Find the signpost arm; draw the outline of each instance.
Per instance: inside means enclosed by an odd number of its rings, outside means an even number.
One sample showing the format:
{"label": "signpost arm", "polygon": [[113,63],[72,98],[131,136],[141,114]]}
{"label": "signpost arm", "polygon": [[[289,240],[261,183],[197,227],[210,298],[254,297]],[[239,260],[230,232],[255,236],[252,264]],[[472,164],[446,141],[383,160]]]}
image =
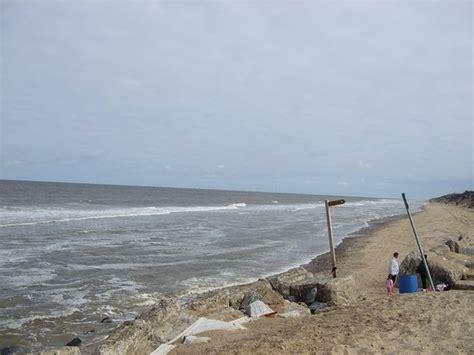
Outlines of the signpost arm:
{"label": "signpost arm", "polygon": [[411,226],[413,230],[418,247],[420,252],[421,258],[428,276],[433,292],[435,289],[434,285],[428,265],[426,259],[424,255],[423,249],[418,236],[416,229],[409,210],[409,206],[406,199],[405,194],[406,193],[402,193],[402,196],[405,206],[409,219]]}
{"label": "signpost arm", "polygon": [[336,278],[336,268],[337,270],[336,263],[336,258],[333,239],[332,229],[332,225],[329,207],[329,200],[325,200],[326,215],[327,219],[328,231],[330,248],[332,259],[332,263],[333,267],[332,269],[333,277]]}

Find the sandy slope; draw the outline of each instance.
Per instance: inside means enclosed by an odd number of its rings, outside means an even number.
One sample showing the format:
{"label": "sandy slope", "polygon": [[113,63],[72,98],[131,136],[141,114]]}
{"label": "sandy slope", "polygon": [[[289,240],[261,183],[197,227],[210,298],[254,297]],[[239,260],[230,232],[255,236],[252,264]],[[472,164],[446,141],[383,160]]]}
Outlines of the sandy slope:
{"label": "sandy slope", "polygon": [[[395,251],[400,252],[400,261],[410,251],[417,248],[407,217],[383,225],[354,240],[338,260],[339,275],[353,274],[361,292],[361,299],[353,305],[341,308],[328,310],[308,317],[296,319],[268,318],[251,323],[246,331],[226,332],[210,332],[211,340],[208,344],[198,344],[190,347],[178,346],[173,353],[242,353],[322,353],[326,352],[349,353],[434,353],[438,354],[455,353],[474,353],[474,292],[453,290],[445,292],[408,294],[396,294],[390,297],[386,296],[384,287],[389,257]],[[474,210],[439,204],[428,205],[425,212],[415,215],[415,223],[426,250],[462,233],[472,235],[474,231]]]}

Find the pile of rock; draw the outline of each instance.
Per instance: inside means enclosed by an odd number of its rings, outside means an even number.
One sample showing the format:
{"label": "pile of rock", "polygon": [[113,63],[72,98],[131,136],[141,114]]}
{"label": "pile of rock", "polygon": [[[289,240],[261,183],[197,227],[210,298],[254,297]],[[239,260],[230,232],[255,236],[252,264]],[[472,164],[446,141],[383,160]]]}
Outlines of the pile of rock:
{"label": "pile of rock", "polygon": [[[356,299],[355,283],[352,276],[334,279],[330,274],[314,274],[303,268],[296,268],[284,273],[260,280],[250,284],[225,288],[200,294],[162,298],[155,306],[132,321],[126,321],[119,325],[97,350],[96,354],[104,355],[119,354],[150,354],[156,350],[155,354],[164,354],[173,348],[173,343],[180,342],[187,345],[208,340],[204,337],[197,337],[196,334],[202,329],[238,329],[246,322],[262,316],[277,316],[287,318],[308,316],[326,307],[347,305]],[[76,338],[68,347],[49,352],[44,352],[43,355],[64,354],[80,354],[80,339]],[[110,319],[105,317],[102,321],[106,323]]]}
{"label": "pile of rock", "polygon": [[[474,261],[472,250],[471,238],[467,236],[459,236],[456,240],[450,239],[444,244],[429,250],[427,254],[430,271],[434,284],[442,283],[446,283],[452,286],[461,280],[468,279],[471,273],[470,268]],[[421,262],[421,257],[418,250],[414,250],[407,255],[400,265],[400,274],[417,274],[417,268]]]}
{"label": "pile of rock", "polygon": [[472,236],[460,234],[455,240],[451,239],[446,242],[446,244],[449,248],[451,252],[454,252],[459,254],[474,255],[474,239]]}
{"label": "pile of rock", "polygon": [[[126,322],[118,327],[98,349],[96,354],[150,353],[162,344],[170,345],[173,341],[194,342],[183,335],[177,340],[176,336],[184,332],[203,317],[213,320],[234,323],[245,318],[253,318],[264,315],[287,317],[308,316],[324,307],[347,305],[356,298],[354,278],[350,277],[334,279],[327,275],[315,275],[302,268],[298,268],[288,272],[257,281],[247,285],[231,287],[196,295],[190,295],[178,298],[163,299],[158,305],[131,322]],[[161,349],[168,349],[167,345]]]}

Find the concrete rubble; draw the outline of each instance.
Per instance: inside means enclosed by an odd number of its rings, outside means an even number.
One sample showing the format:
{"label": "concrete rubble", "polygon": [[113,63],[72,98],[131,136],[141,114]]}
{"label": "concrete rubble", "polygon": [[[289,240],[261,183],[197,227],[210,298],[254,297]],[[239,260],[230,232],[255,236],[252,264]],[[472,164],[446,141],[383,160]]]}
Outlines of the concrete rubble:
{"label": "concrete rubble", "polygon": [[[187,344],[208,341],[208,338],[195,336],[203,332],[220,329],[234,330],[245,329],[243,325],[260,317],[275,314],[285,318],[311,316],[311,306],[314,312],[326,306],[344,305],[354,301],[358,296],[355,290],[355,283],[352,276],[333,279],[330,274],[314,274],[301,267],[245,285],[234,286],[198,294],[164,297],[151,308],[132,321],[127,321],[117,326],[112,333],[95,351],[95,355],[146,354],[163,355],[172,350],[179,341]],[[64,348],[51,352],[43,355],[80,354],[80,347]]]}

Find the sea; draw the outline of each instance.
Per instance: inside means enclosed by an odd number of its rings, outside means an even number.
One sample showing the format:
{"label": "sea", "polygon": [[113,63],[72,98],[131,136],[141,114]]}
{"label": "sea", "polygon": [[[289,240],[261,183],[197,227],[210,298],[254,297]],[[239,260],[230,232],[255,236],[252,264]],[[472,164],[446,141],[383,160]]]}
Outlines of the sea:
{"label": "sea", "polygon": [[[406,213],[401,199],[250,192],[172,188],[14,181],[0,179],[0,347],[20,352],[44,350],[62,346],[76,336],[89,343],[102,339],[121,322],[133,319],[163,295],[200,292],[225,286],[245,283],[298,266],[329,250],[324,200],[344,198],[347,203],[331,209],[335,240],[338,244],[345,237],[377,220]],[[413,201],[411,207],[414,212],[421,209],[424,201]]]}

